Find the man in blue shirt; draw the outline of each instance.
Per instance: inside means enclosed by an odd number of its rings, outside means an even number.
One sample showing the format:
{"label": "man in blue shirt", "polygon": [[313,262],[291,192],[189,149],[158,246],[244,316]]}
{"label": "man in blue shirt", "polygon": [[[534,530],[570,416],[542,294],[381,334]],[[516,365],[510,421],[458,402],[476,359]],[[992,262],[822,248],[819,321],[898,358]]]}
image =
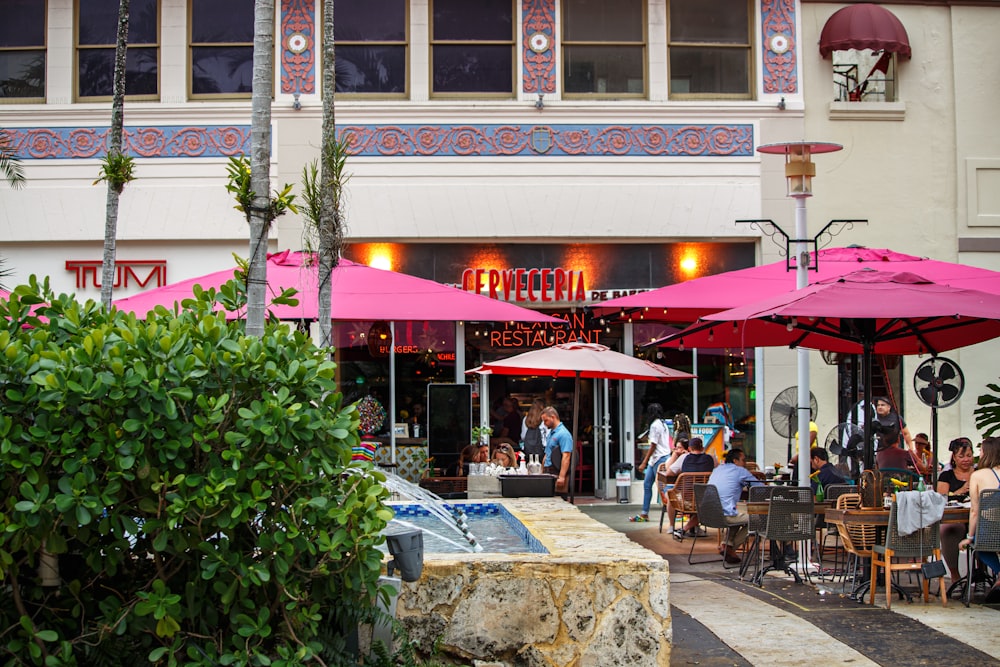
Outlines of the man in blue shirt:
{"label": "man in blue shirt", "polygon": [[726,544],[719,548],[726,561],[732,565],[741,561],[737,551],[746,539],[748,534],[748,514],[737,506],[744,485],[757,485],[764,484],[745,468],[746,456],[742,449],[736,448],[726,452],[723,463],[714,469],[709,478],[708,483],[714,485],[718,491],[726,524],[730,527]]}
{"label": "man in blue shirt", "polygon": [[556,492],[565,493],[569,491],[569,479],[572,453],[574,449],[573,437],[561,421],[557,411],[554,407],[548,406],[542,410],[542,420],[549,432],[546,444],[544,463],[546,473],[557,475],[556,486]]}

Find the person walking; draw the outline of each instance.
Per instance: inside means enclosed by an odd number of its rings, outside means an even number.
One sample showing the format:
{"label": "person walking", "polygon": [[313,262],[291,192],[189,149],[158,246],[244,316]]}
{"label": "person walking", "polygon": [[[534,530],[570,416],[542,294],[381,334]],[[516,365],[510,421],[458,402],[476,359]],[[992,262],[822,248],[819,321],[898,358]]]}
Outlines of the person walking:
{"label": "person walking", "polygon": [[663,415],[663,407],[657,403],[650,403],[647,409],[649,424],[648,438],[649,446],[642,462],[637,466],[637,470],[644,474],[642,511],[637,515],[633,516],[628,519],[633,522],[644,522],[649,520],[648,516],[653,494],[653,490],[659,465],[667,461],[671,454],[671,439]]}

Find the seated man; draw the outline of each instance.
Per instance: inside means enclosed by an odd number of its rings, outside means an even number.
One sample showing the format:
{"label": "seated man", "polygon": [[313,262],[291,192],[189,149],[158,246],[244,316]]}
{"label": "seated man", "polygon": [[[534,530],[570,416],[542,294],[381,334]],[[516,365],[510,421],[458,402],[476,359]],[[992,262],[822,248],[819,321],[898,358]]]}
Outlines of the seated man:
{"label": "seated man", "polygon": [[810,478],[810,482],[813,492],[815,493],[820,483],[825,487],[832,484],[845,484],[846,480],[829,460],[827,450],[821,447],[812,447],[810,451],[810,457],[811,468],[814,472],[818,471],[818,475]]}
{"label": "seated man", "polygon": [[701,437],[694,437],[688,444],[688,455],[682,459],[680,472],[711,472],[715,467],[717,462],[712,455],[705,453],[703,441]]}
{"label": "seated man", "polygon": [[737,551],[747,538],[748,534],[747,528],[749,517],[745,510],[738,509],[737,505],[744,485],[760,485],[764,484],[745,468],[746,456],[742,449],[734,448],[726,452],[723,463],[714,469],[707,482],[717,487],[726,523],[730,528],[726,542],[720,549],[727,563],[735,564],[741,561]]}

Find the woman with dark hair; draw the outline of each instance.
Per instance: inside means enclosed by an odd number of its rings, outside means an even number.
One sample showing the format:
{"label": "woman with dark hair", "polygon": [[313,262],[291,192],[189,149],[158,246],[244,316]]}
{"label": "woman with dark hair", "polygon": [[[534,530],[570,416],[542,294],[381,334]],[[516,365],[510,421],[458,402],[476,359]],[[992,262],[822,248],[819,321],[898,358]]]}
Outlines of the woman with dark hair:
{"label": "woman with dark hair", "polygon": [[[936,491],[952,502],[964,502],[969,500],[970,479],[974,471],[974,458],[972,444],[960,444],[953,449],[949,468],[939,474]],[[958,580],[958,560],[959,544],[968,531],[966,523],[941,523],[940,530],[942,551],[952,577],[952,583]]]}
{"label": "woman with dark hair", "polygon": [[641,513],[629,518],[633,522],[641,522],[648,521],[648,515],[653,493],[653,486],[656,481],[657,470],[660,464],[666,462],[671,456],[671,439],[663,415],[663,407],[657,403],[650,403],[647,408],[647,414],[649,422],[648,431],[648,441],[649,445],[644,458],[637,468],[640,473],[644,472],[643,495],[643,503]]}
{"label": "woman with dark hair", "polygon": [[[987,437],[982,444],[978,469],[972,473],[969,484],[971,505],[969,528],[966,538],[959,543],[959,548],[964,550],[973,542],[977,527],[980,494],[983,490],[1000,488],[1000,438],[994,437]],[[995,552],[975,551],[977,559],[987,567],[995,578],[995,583],[986,596],[985,602],[989,604],[1000,602],[1000,554]]]}

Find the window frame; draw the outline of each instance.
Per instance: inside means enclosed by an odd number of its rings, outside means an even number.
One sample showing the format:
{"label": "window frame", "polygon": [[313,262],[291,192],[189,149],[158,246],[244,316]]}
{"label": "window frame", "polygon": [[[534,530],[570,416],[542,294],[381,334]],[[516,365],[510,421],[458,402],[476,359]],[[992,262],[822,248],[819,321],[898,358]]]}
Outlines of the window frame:
{"label": "window frame", "polygon": [[42,22],[42,44],[30,46],[13,46],[9,47],[0,45],[0,52],[7,53],[26,53],[41,52],[43,60],[42,97],[0,97],[0,104],[29,104],[46,103],[47,96],[48,79],[47,75],[48,57],[48,49],[47,45],[48,29],[49,3],[45,0],[38,0],[42,6],[43,13]]}
{"label": "window frame", "polygon": [[[667,0],[666,15],[666,46],[667,50],[666,67],[666,76],[667,94],[669,100],[756,100],[756,71],[755,60],[756,48],[754,40],[757,29],[754,0],[745,0],[747,8],[746,42],[740,44],[720,42],[695,42],[673,41],[671,34],[671,18],[670,5],[673,0]],[[671,54],[674,47],[743,50],[746,56],[747,80],[747,93],[724,93],[720,92],[698,93],[681,93],[672,91]]]}
{"label": "window frame", "polygon": [[[411,0],[403,0],[404,6],[404,26],[405,36],[404,41],[337,40],[337,46],[358,46],[393,47],[402,46],[404,50],[404,90],[400,93],[366,92],[345,92],[337,91],[335,95],[348,99],[364,99],[368,100],[379,99],[410,99],[411,83],[410,71],[412,47],[412,36],[410,28],[411,6]],[[323,34],[323,18],[321,6],[317,18],[319,35]],[[336,0],[323,0],[327,2]]]}
{"label": "window frame", "polygon": [[[223,99],[236,100],[251,99],[253,92],[194,93],[193,89],[194,79],[194,52],[195,48],[214,47],[249,47],[253,50],[255,26],[251,23],[250,42],[193,42],[193,20],[194,14],[193,5],[199,0],[187,0],[187,60],[186,73],[187,81],[186,85],[187,99],[192,100],[219,100]],[[275,49],[280,42],[280,36],[276,27],[274,37]],[[280,66],[280,62],[276,52],[274,67],[276,73]],[[255,21],[254,12],[251,12],[251,20]],[[212,0],[203,0],[210,3]],[[276,6],[276,16],[278,11]]]}
{"label": "window frame", "polygon": [[[519,85],[517,74],[519,65],[518,41],[519,23],[519,4],[513,0],[508,0],[511,6],[511,41],[491,40],[435,40],[434,35],[434,0],[428,0],[427,4],[428,12],[428,96],[432,99],[500,99],[504,100],[515,99]],[[434,91],[435,67],[434,57],[435,46],[442,45],[467,45],[487,46],[506,45],[510,46],[511,88],[510,92],[438,92]]]}
{"label": "window frame", "polygon": [[[117,44],[93,44],[81,45],[80,40],[80,20],[81,0],[74,0],[73,55],[73,89],[74,101],[84,103],[113,101],[113,95],[87,96],[82,96],[80,90],[80,55],[82,51],[111,51],[113,63]],[[155,0],[156,10],[156,40],[151,43],[128,43],[128,50],[134,48],[155,49],[156,57],[156,94],[131,95],[126,93],[125,100],[130,101],[159,101],[161,92],[162,18],[162,3]],[[117,33],[117,24],[115,31]]]}
{"label": "window frame", "polygon": [[[642,42],[608,41],[576,41],[568,39],[565,23],[565,5],[570,4],[573,0],[563,0],[559,29],[560,33],[559,56],[561,64],[558,73],[562,98],[567,100],[576,99],[602,100],[615,99],[642,100],[650,98],[649,57],[649,0],[640,0],[641,14]],[[565,52],[567,46],[572,47],[588,46],[605,47],[617,46],[622,47],[630,47],[641,46],[641,53],[643,91],[639,93],[615,92],[610,93],[590,92],[586,93],[568,92],[565,84],[566,74],[565,68],[568,62]]]}

